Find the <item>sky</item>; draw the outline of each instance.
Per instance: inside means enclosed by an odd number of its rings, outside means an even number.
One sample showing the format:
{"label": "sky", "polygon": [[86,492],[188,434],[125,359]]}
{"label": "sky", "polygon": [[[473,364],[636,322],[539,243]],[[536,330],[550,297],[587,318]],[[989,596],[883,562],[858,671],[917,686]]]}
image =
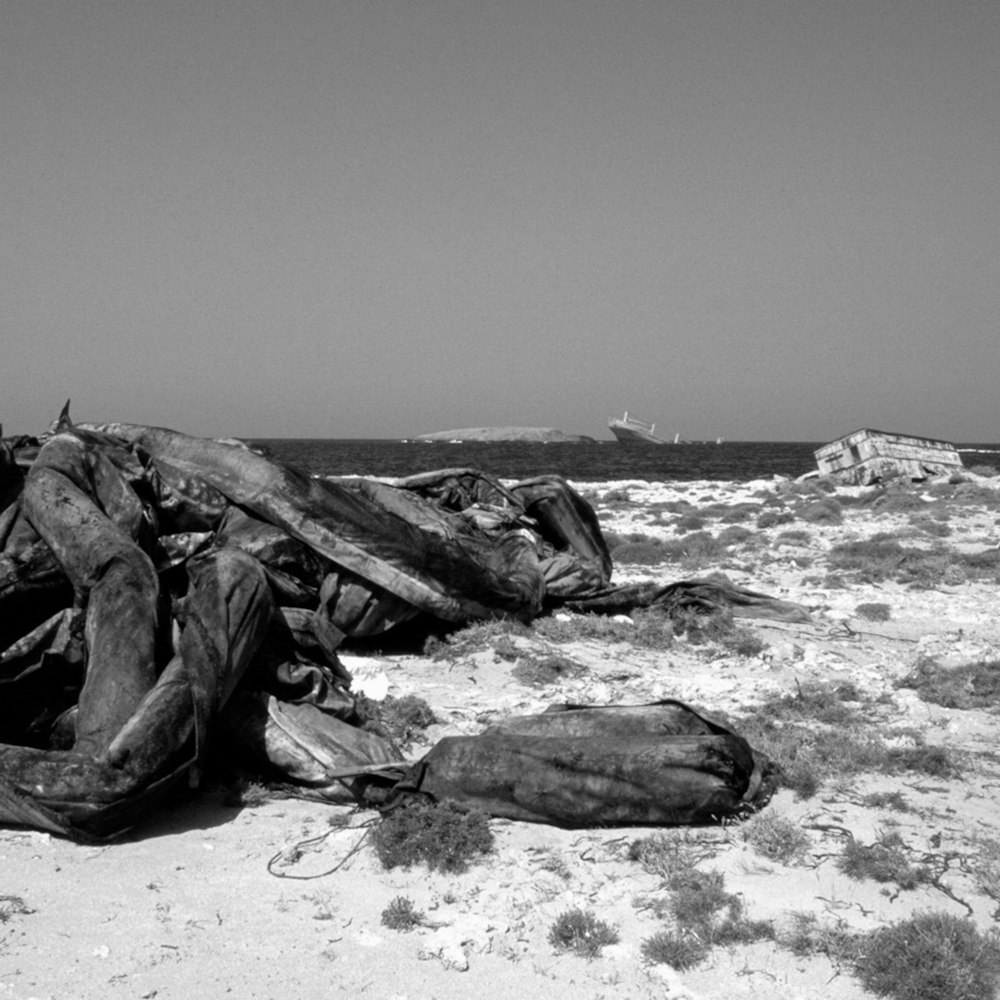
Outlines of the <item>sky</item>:
{"label": "sky", "polygon": [[689,439],[829,441],[862,426],[964,442],[1000,441],[1000,0],[38,0],[0,0],[0,421],[6,434],[43,432],[69,397],[74,420],[146,423],[204,436],[390,438],[471,426],[544,426],[610,440],[607,419],[627,411]]}

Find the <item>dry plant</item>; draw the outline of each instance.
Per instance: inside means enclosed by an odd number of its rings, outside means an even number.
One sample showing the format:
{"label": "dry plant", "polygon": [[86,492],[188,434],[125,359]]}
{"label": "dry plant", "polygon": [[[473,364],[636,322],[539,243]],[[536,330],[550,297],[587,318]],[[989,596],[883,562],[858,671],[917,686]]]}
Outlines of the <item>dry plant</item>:
{"label": "dry plant", "polygon": [[865,699],[850,685],[800,685],[796,694],[774,697],[734,720],[734,727],[753,746],[766,754],[780,769],[779,784],[793,790],[801,799],[815,795],[824,779],[838,778],[843,781],[865,772],[892,774],[916,773],[937,777],[955,777],[961,772],[954,754],[945,747],[926,744],[920,732],[895,729],[894,736],[898,739],[911,738],[912,746],[888,746],[881,737],[883,724],[875,712],[881,703]]}
{"label": "dry plant", "polygon": [[511,676],[526,685],[538,687],[556,683],[560,681],[580,676],[587,671],[585,667],[568,657],[556,654],[542,656],[526,655],[520,657],[511,672]]}
{"label": "dry plant", "polygon": [[426,919],[424,913],[415,909],[413,902],[407,897],[397,895],[381,913],[381,923],[391,929],[403,932],[407,932],[424,923]]}
{"label": "dry plant", "polygon": [[857,605],[854,610],[855,616],[871,622],[884,622],[890,620],[891,616],[891,610],[888,604],[879,602],[870,602]]}
{"label": "dry plant", "polygon": [[811,845],[810,839],[807,833],[793,821],[772,811],[766,811],[755,814],[739,827],[740,835],[753,849],[756,853],[769,860],[785,865],[795,865],[803,862]]}
{"label": "dry plant", "polygon": [[656,608],[637,609],[628,620],[594,614],[579,614],[541,617],[532,622],[532,632],[538,638],[557,644],[584,642],[622,643],[646,649],[663,650],[671,648],[674,642],[674,622],[664,611]]}
{"label": "dry plant", "polygon": [[387,869],[424,864],[430,869],[445,872],[463,872],[474,861],[493,850],[494,838],[485,814],[478,810],[465,810],[450,802],[437,803],[414,798],[400,803],[384,814],[371,831],[370,836],[380,862]]}
{"label": "dry plant", "polygon": [[355,714],[357,723],[363,729],[383,738],[400,750],[405,750],[431,725],[438,721],[426,700],[415,695],[389,696],[378,702],[361,695],[355,701]]}
{"label": "dry plant", "polygon": [[663,887],[670,888],[678,880],[683,878],[701,862],[715,857],[718,844],[698,839],[686,830],[660,830],[646,837],[633,840],[627,851],[628,859],[636,862],[648,873],[657,877]]}
{"label": "dry plant", "polygon": [[975,879],[977,887],[997,903],[998,908],[994,913],[994,920],[1000,919],[1000,839],[980,835],[973,839],[974,852],[969,861],[969,867]]}
{"label": "dry plant", "polygon": [[776,932],[776,941],[781,946],[800,956],[825,955],[838,967],[844,963],[853,963],[859,955],[861,947],[861,934],[852,930],[843,918],[838,918],[832,923],[821,921],[815,913],[805,912],[790,913],[790,925]]}
{"label": "dry plant", "polygon": [[792,509],[797,518],[812,524],[825,525],[840,525],[843,521],[843,510],[842,505],[837,499],[829,498],[798,506]]}
{"label": "dry plant", "polygon": [[995,934],[983,935],[970,920],[942,912],[928,912],[877,930],[864,938],[854,964],[854,971],[864,986],[877,995],[903,1000],[987,1000],[996,996],[997,978],[1000,973],[1000,945]]}
{"label": "dry plant", "polygon": [[769,509],[763,511],[758,517],[756,521],[757,528],[764,530],[793,522],[795,519],[794,514],[785,509],[781,510]]}
{"label": "dry plant", "polygon": [[754,921],[746,919],[741,898],[725,890],[723,874],[715,870],[705,871],[689,866],[676,868],[665,882],[670,892],[667,900],[648,906],[656,915],[670,918],[671,927],[656,932],[643,942],[641,948],[643,959],[652,964],[667,964],[679,970],[694,966],[705,958],[712,947],[746,943],[774,937],[773,925],[767,921]]}
{"label": "dry plant", "polygon": [[882,833],[875,843],[866,845],[852,838],[848,840],[841,855],[837,860],[837,867],[849,877],[858,881],[869,879],[882,883],[894,883],[904,890],[913,890],[930,879],[931,875],[926,867],[912,865],[907,857],[902,839],[898,832]]}
{"label": "dry plant", "polygon": [[549,942],[558,951],[569,951],[588,959],[597,957],[605,946],[617,943],[619,939],[619,934],[616,928],[597,918],[593,912],[574,907],[560,914],[551,926],[548,937]]}
{"label": "dry plant", "polygon": [[922,700],[949,708],[966,709],[993,709],[1000,701],[1000,660],[983,660],[956,667],[943,667],[931,658],[921,657],[911,671],[897,683],[898,687],[915,690]]}
{"label": "dry plant", "polygon": [[997,579],[1000,575],[1000,550],[992,548],[977,552],[963,552],[937,542],[927,547],[904,546],[900,543],[898,534],[879,533],[866,540],[856,540],[835,544],[827,554],[827,564],[830,569],[849,574],[861,581],[874,583],[891,580],[921,588],[935,588],[943,582],[947,585],[958,585],[968,579]]}
{"label": "dry plant", "polygon": [[488,650],[496,650],[498,643],[501,650],[510,649],[512,637],[525,637],[531,634],[529,627],[516,619],[501,618],[474,622],[449,632],[442,638],[431,636],[425,644],[424,653],[436,661],[445,661],[454,662]]}

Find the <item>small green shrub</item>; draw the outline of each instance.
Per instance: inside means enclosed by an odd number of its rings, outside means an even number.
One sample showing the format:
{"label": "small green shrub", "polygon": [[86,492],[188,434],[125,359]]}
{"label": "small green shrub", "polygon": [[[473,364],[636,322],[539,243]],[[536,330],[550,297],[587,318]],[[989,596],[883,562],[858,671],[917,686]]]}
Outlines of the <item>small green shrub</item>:
{"label": "small green shrub", "polygon": [[472,861],[493,850],[494,838],[485,814],[477,810],[464,810],[450,802],[435,803],[416,798],[403,802],[382,815],[370,834],[378,858],[386,869],[424,864],[430,869],[446,872],[461,872],[466,870]]}
{"label": "small green shrub", "polygon": [[600,498],[600,502],[610,506],[618,505],[631,504],[631,499],[628,490],[624,488],[613,488],[605,492]]}
{"label": "small green shrub", "polygon": [[705,565],[725,555],[726,547],[717,540],[710,532],[696,531],[679,538],[667,540],[662,544],[665,556],[663,561],[680,563],[687,566]]}
{"label": "small green shrub", "polygon": [[858,574],[861,578],[874,582],[879,582],[895,575],[906,558],[912,554],[914,550],[907,550],[894,538],[882,535],[877,535],[867,540],[858,540],[839,543],[833,546],[827,555],[828,565],[831,569]]}
{"label": "small green shrub", "polygon": [[454,661],[495,648],[499,641],[503,646],[514,636],[526,636],[530,634],[529,628],[523,623],[514,619],[493,619],[486,621],[477,621],[450,632],[442,641],[433,637],[428,643],[424,653],[436,661]]}
{"label": "small green shrub", "polygon": [[[996,902],[1000,904],[1000,840],[983,835],[974,837],[973,844],[975,849],[969,860],[970,868],[975,878],[977,887]],[[993,919],[997,918],[996,911]]]}
{"label": "small green shrub", "polygon": [[817,792],[822,781],[832,777],[843,779],[865,771],[891,774],[920,773],[937,777],[953,777],[960,773],[959,765],[947,748],[925,744],[919,733],[911,733],[913,746],[889,746],[881,738],[879,720],[867,718],[868,704],[857,700],[859,694],[849,685],[801,685],[796,694],[770,698],[749,714],[738,716],[733,727],[754,747],[767,755],[779,767],[779,784],[793,790],[799,798],[809,798]]}
{"label": "small green shrub", "polygon": [[231,783],[224,785],[223,802],[226,806],[252,808],[261,806],[283,794],[270,788],[267,784],[243,774],[235,776]]}
{"label": "small green shrub", "polygon": [[570,951],[584,958],[596,958],[604,947],[619,942],[618,930],[598,918],[592,912],[574,908],[559,915],[551,926],[548,938],[550,944],[558,951]]}
{"label": "small green shrub", "polygon": [[799,519],[809,523],[837,525],[843,523],[843,513],[842,506],[838,500],[831,498],[803,505],[795,510],[796,515]]}
{"label": "small green shrub", "polygon": [[686,513],[673,521],[673,527],[678,534],[685,534],[691,532],[704,530],[706,522],[705,518],[696,513]]}
{"label": "small green shrub", "polygon": [[925,510],[929,503],[917,493],[905,490],[893,490],[887,492],[876,500],[873,505],[874,510],[880,513],[904,513]]}
{"label": "small green shrub", "polygon": [[803,529],[790,529],[779,533],[774,539],[773,545],[778,546],[784,544],[796,546],[809,546],[812,541],[812,535],[807,531]]}
{"label": "small green shrub", "polygon": [[929,878],[926,868],[913,866],[909,861],[903,849],[902,841],[897,833],[882,835],[880,840],[868,846],[853,839],[848,840],[843,852],[837,861],[837,867],[850,878],[859,881],[869,879],[882,883],[894,883],[904,890],[913,890]]}
{"label": "small green shrub", "polygon": [[511,676],[527,686],[543,686],[556,683],[563,680],[579,676],[585,672],[585,667],[566,656],[554,654],[540,657],[530,656],[523,656],[511,671]]}
{"label": "small green shrub", "polygon": [[661,501],[654,501],[648,504],[649,509],[662,513],[679,514],[685,513],[691,511],[693,506],[690,501],[682,499],[677,500]]}
{"label": "small green shrub", "polygon": [[674,610],[672,616],[674,631],[679,636],[683,636],[690,644],[699,645],[716,640],[726,630],[721,618],[715,618],[716,612],[706,613],[697,608],[681,607]]}
{"label": "small green shrub", "polygon": [[704,939],[710,938],[710,931],[720,910],[733,907],[739,908],[739,899],[725,890],[723,874],[715,870],[705,872],[694,867],[681,874],[676,875],[670,882],[671,896],[670,909],[678,927],[698,931]]}
{"label": "small green shrub", "polygon": [[758,517],[756,521],[757,528],[762,529],[768,529],[792,522],[796,519],[791,512],[786,510],[764,510]]}
{"label": "small green shrub", "polygon": [[397,895],[381,913],[381,923],[391,929],[407,932],[424,923],[425,919],[423,912],[416,910],[411,900],[407,897]]}
{"label": "small green shrub", "polygon": [[634,631],[632,622],[624,622],[605,615],[589,613],[581,614],[538,617],[531,623],[531,632],[538,638],[559,644],[574,642],[598,641],[607,643],[614,642],[631,642]]}
{"label": "small green shrub", "polygon": [[651,964],[665,964],[679,971],[683,971],[695,967],[705,959],[710,951],[708,945],[696,936],[689,934],[681,934],[668,930],[664,930],[655,933],[642,942],[641,953],[645,961]]}
{"label": "small green shrub", "polygon": [[887,771],[899,771],[919,773],[932,777],[945,778],[959,777],[960,767],[947,747],[925,743],[919,737],[915,745],[910,747],[888,747],[886,762],[883,769]]}
{"label": "small green shrub", "polygon": [[355,717],[361,728],[385,739],[397,748],[405,749],[437,720],[430,706],[424,699],[416,695],[388,696],[381,701],[375,701],[362,695],[355,699]]}
{"label": "small green shrub", "polygon": [[952,528],[941,520],[933,519],[924,515],[916,515],[909,520],[912,526],[925,534],[938,538],[949,537],[952,533]]}
{"label": "small green shrub", "polygon": [[517,660],[520,654],[518,647],[511,635],[504,635],[498,637],[493,644],[494,662],[513,662]]}
{"label": "small green shrub", "polygon": [[616,564],[652,566],[657,566],[669,561],[669,556],[664,542],[659,539],[649,539],[648,541],[626,543],[613,550],[613,558]]}
{"label": "small green shrub", "polygon": [[767,648],[767,643],[758,635],[749,628],[744,626],[735,626],[731,632],[721,638],[720,643],[731,654],[748,658],[757,657]]}
{"label": "small green shrub", "polygon": [[665,650],[670,648],[674,645],[675,629],[673,620],[663,609],[652,607],[634,611],[631,616],[634,623],[634,628],[630,639],[636,645],[646,649]]}
{"label": "small green shrub", "polygon": [[741,826],[740,831],[743,838],[761,856],[784,865],[792,865],[802,863],[809,849],[811,842],[807,833],[792,820],[772,812],[761,812],[755,814]]}
{"label": "small green shrub", "polygon": [[718,536],[718,540],[721,545],[727,546],[740,545],[745,543],[754,537],[754,533],[749,529],[740,525],[732,525],[723,529]]}
{"label": "small green shrub", "polygon": [[836,486],[829,478],[814,477],[781,484],[780,489],[783,494],[794,497],[821,497],[836,491]]}
{"label": "small green shrub", "polygon": [[890,620],[891,615],[889,605],[884,603],[874,602],[858,604],[855,608],[855,615],[860,618],[874,622],[884,622]]}
{"label": "small green shrub", "polygon": [[870,793],[862,798],[862,804],[867,807],[878,809],[886,809],[898,812],[910,812],[910,807],[904,796],[899,791]]}
{"label": "small green shrub", "polygon": [[1000,550],[992,549],[968,553],[956,551],[937,542],[929,548],[906,547],[900,544],[897,537],[880,533],[867,540],[840,543],[832,547],[827,556],[828,566],[832,569],[855,574],[861,581],[876,582],[891,579],[917,587],[936,588],[943,582],[949,585],[959,585],[967,579],[996,578],[1000,573]]}
{"label": "small green shrub", "polygon": [[659,878],[664,887],[673,888],[680,884],[699,863],[714,856],[714,852],[707,845],[692,838],[687,831],[658,831],[650,836],[637,839],[630,843],[627,854],[628,859],[639,863],[643,870]]}
{"label": "small green shrub", "polygon": [[987,1000],[996,996],[997,978],[1000,973],[1000,950],[995,935],[982,935],[970,920],[942,912],[930,912],[884,927],[866,936],[859,955],[855,961],[855,971],[862,984],[874,994],[902,1000]]}
{"label": "small green shrub", "polygon": [[776,935],[777,944],[800,956],[825,955],[836,964],[853,963],[860,954],[862,935],[852,930],[842,918],[831,924],[821,922],[815,913],[796,912],[791,914],[791,926]]}

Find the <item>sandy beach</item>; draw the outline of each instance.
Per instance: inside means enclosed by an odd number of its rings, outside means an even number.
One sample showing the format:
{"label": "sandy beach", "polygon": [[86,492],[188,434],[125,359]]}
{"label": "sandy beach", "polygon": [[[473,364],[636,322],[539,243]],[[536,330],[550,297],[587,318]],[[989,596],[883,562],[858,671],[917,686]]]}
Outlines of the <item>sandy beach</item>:
{"label": "sandy beach", "polygon": [[[799,850],[787,857],[753,830],[753,823],[659,832],[641,828],[573,830],[502,820],[490,821],[496,848],[460,875],[381,866],[369,840],[376,812],[281,796],[235,805],[231,789],[209,785],[112,846],[81,846],[30,830],[0,829],[0,1000],[264,998],[362,996],[388,1000],[544,995],[552,1000],[613,998],[859,998],[871,995],[842,958],[803,944],[803,934],[867,933],[926,912],[968,918],[984,933],[994,928],[1000,900],[1000,844],[995,823],[1000,776],[995,699],[975,699],[977,678],[965,684],[970,700],[954,708],[938,703],[913,679],[998,661],[1000,650],[997,604],[1000,480],[969,476],[967,481],[878,489],[766,480],[746,483],[574,483],[595,508],[615,551],[615,579],[672,581],[723,572],[733,583],[807,606],[809,625],[741,619],[742,644],[680,635],[666,648],[648,648],[627,638],[627,621],[613,638],[592,636],[570,615],[559,616],[562,627],[511,633],[484,627],[441,652],[343,653],[342,661],[364,692],[423,697],[438,718],[407,750],[414,760],[444,735],[476,733],[503,716],[536,712],[553,703],[636,704],[672,697],[728,719],[752,741],[777,700],[833,691],[846,711],[834,721],[811,720],[810,727],[844,735],[844,767],[825,771],[816,754],[817,786],[781,787],[757,818],[775,817],[800,836]],[[703,872],[717,872],[749,920],[769,922],[777,937],[712,947],[702,961],[682,971],[650,960],[648,939],[672,926],[663,874],[642,863],[634,842],[663,836]],[[578,907],[614,929],[618,939],[587,957],[558,949],[549,938],[559,916]],[[841,859],[850,843],[892,845],[918,878],[880,881],[846,872]],[[846,747],[862,738],[905,750],[936,751],[938,769],[857,767]],[[910,554],[891,563],[850,564],[845,545],[893,539]],[[517,664],[557,654],[575,667],[541,684]],[[385,925],[382,913],[401,896],[424,918],[406,932]],[[808,746],[796,760],[799,771],[810,762]]]}

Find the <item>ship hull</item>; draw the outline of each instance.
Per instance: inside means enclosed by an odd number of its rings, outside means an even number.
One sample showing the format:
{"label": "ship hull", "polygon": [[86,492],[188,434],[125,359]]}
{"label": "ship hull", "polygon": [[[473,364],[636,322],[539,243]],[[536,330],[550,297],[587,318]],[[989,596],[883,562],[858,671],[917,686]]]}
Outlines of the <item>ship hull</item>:
{"label": "ship hull", "polygon": [[665,445],[670,443],[664,439],[660,438],[645,430],[617,421],[611,421],[608,426],[618,443],[626,445]]}

